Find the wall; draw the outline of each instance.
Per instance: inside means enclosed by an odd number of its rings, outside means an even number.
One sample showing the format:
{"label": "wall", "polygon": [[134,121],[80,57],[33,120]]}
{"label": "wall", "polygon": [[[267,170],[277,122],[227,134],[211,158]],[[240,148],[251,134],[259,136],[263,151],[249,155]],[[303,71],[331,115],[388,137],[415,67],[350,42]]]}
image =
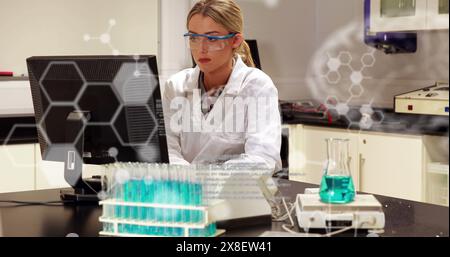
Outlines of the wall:
{"label": "wall", "polygon": [[301,95],[301,87],[303,87],[307,69],[309,64],[308,60],[312,59],[315,47],[316,22],[315,17],[315,1],[301,0],[302,1],[257,1],[242,0],[238,1],[244,13],[245,23],[244,31],[246,38],[253,39],[257,39],[261,60],[262,69],[268,73],[275,81],[280,91],[281,96],[293,94]]}
{"label": "wall", "polygon": [[[25,61],[27,57],[39,55],[111,55],[116,49],[122,54],[158,54],[158,0],[61,0],[41,0],[37,1],[21,0],[10,1],[6,0],[0,0],[0,70],[12,70],[18,75],[27,73]],[[108,42],[108,32],[110,19],[116,24],[109,30],[110,44],[104,44],[98,39],[93,39],[104,34],[103,41]],[[85,42],[85,40],[87,35],[92,39]]]}
{"label": "wall", "polygon": [[[416,54],[386,55],[378,51],[373,53],[376,61],[374,67],[367,67],[362,71],[365,78],[361,83],[363,91],[361,96],[351,97],[349,91],[351,84],[349,66],[343,66],[339,71],[342,78],[335,84],[329,83],[325,76],[327,59],[337,57],[340,52],[350,52],[353,58],[351,65],[354,71],[362,69],[360,59],[365,54],[371,53],[372,49],[365,46],[362,42],[362,34],[363,0],[334,1],[330,0],[237,0],[244,12],[246,24],[245,29],[247,38],[254,38],[258,40],[263,68],[275,81],[279,90],[281,99],[286,100],[315,98],[323,101],[329,96],[337,96],[340,101],[348,101],[354,104],[363,104],[372,102],[375,106],[392,107],[393,96],[400,93],[413,90],[430,85],[436,80],[448,80],[449,56],[448,31],[419,32],[419,49]],[[161,53],[159,60],[162,84],[171,75],[189,66],[190,59],[181,36],[185,29],[185,17],[193,1],[185,0],[163,0],[160,7],[157,0],[133,0],[129,1],[111,0],[46,0],[34,1],[18,0],[14,1],[0,0],[0,39],[0,70],[12,70],[19,74],[26,74],[25,58],[34,55],[98,54],[111,54],[115,48],[124,54],[154,54]],[[99,36],[108,31],[110,18],[116,21],[110,32],[112,47],[95,39],[85,42],[84,35]],[[158,45],[159,38],[163,44]],[[359,93],[356,87],[353,92]]]}
{"label": "wall", "polygon": [[164,89],[165,81],[172,75],[183,69],[192,67],[190,56],[190,52],[185,45],[185,41],[183,36],[186,31],[186,17],[191,5],[190,0],[161,0],[160,30],[160,38],[161,42],[160,49],[161,58],[159,58],[160,72],[160,80],[162,92]]}
{"label": "wall", "polygon": [[[397,94],[418,89],[431,85],[437,80],[449,81],[449,54],[448,31],[425,31],[419,33],[418,52],[414,54],[386,55],[363,44],[363,0],[351,0],[340,1],[332,0],[266,0],[262,1],[252,0],[237,0],[244,12],[246,24],[245,28],[247,38],[253,38],[258,40],[263,69],[273,78],[280,92],[280,98],[284,100],[313,99],[324,101],[330,96],[336,96],[339,101],[354,104],[371,104],[377,107],[393,107],[393,98]],[[327,62],[341,53],[344,61],[348,51],[353,60],[347,65],[342,65],[339,70],[340,78],[334,73],[328,74]],[[351,74],[362,70],[363,80],[359,83],[362,87],[352,87]],[[375,58],[375,64],[370,67],[364,67],[361,62],[361,57],[368,58],[369,54]]]}

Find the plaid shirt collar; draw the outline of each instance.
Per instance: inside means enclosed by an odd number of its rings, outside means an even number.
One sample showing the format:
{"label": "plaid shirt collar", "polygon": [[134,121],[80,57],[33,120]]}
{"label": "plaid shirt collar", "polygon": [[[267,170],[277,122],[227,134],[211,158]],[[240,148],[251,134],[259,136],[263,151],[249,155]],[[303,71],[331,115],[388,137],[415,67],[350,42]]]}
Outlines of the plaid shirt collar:
{"label": "plaid shirt collar", "polygon": [[201,91],[201,105],[203,114],[205,114],[209,113],[218,99],[221,95],[225,88],[225,85],[219,88],[210,90],[211,91],[206,91],[204,83],[204,73],[200,71],[199,77],[198,84]]}

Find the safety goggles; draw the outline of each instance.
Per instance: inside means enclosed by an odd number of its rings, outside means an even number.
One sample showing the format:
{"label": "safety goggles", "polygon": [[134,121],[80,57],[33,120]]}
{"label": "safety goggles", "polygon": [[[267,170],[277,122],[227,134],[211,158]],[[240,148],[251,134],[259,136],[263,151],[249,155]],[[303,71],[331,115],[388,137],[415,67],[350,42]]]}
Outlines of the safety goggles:
{"label": "safety goggles", "polygon": [[221,36],[215,36],[204,34],[185,33],[184,36],[186,40],[186,45],[192,50],[206,50],[210,52],[223,50],[227,44],[230,44],[227,40],[234,37],[238,33],[231,33],[227,35]]}

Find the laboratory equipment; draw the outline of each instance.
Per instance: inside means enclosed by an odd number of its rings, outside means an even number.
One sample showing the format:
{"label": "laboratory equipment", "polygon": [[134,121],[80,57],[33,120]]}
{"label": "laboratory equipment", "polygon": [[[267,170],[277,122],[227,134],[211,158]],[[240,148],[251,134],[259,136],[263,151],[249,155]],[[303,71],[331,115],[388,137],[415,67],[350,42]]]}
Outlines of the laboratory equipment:
{"label": "laboratory equipment", "polygon": [[432,86],[424,88],[419,90],[395,96],[395,110],[397,113],[420,114],[442,116],[449,116],[449,86],[448,82],[439,82]]}
{"label": "laboratory equipment", "polygon": [[103,214],[100,220],[103,224],[103,230],[99,234],[107,236],[163,236],[178,237],[199,236],[204,237],[217,236],[225,231],[217,230],[214,218],[210,212],[217,202],[210,202],[203,199],[205,184],[197,174],[198,170],[188,166],[177,166],[161,164],[127,163],[116,163],[105,166],[105,174],[103,185],[105,192],[103,199],[100,203],[103,207]]}
{"label": "laboratory equipment", "polygon": [[371,9],[371,5],[370,0],[364,0],[364,14],[365,18],[364,27],[364,42],[368,45],[380,50],[387,54],[411,53],[415,53],[417,50],[417,33],[405,32],[374,32],[374,33],[370,31]]}
{"label": "laboratory equipment", "polygon": [[263,176],[267,177],[270,171],[256,167],[246,167],[219,165],[203,165],[180,166],[164,164],[129,163],[116,163],[104,166],[105,174],[103,181],[104,194],[100,203],[103,207],[103,214],[100,220],[103,224],[101,235],[112,236],[198,236],[205,237],[216,236],[225,231],[216,228],[231,228],[235,226],[242,227],[271,222],[271,208],[262,194],[258,181]]}
{"label": "laboratory equipment", "polygon": [[72,56],[62,57],[48,56],[46,57],[32,57],[27,59],[36,122],[39,126],[38,135],[43,160],[50,161],[65,162],[64,178],[74,190],[61,190],[61,199],[73,202],[98,202],[97,194],[101,188],[99,178],[82,179],[83,164],[105,164],[120,161],[134,161],[168,163],[168,153],[160,91],[156,56]]}
{"label": "laboratory equipment", "polygon": [[300,227],[307,231],[310,229],[339,229],[351,227],[355,229],[361,229],[380,230],[384,228],[385,224],[385,217],[383,212],[381,203],[372,195],[367,195],[357,194],[353,202],[345,204],[331,204],[323,203],[318,194],[299,194],[296,199],[296,203],[295,207],[298,223]]}
{"label": "laboratory equipment", "polygon": [[295,122],[303,122],[307,123],[310,122],[328,124],[342,124],[346,126],[340,118],[339,114],[336,110],[335,106],[338,105],[336,101],[330,99],[325,103],[321,103],[317,101],[313,100],[284,101],[280,101],[280,105],[282,112],[284,121]]}
{"label": "laboratory equipment", "polygon": [[272,238],[277,237],[285,237],[283,238],[292,237],[319,237],[321,236],[317,234],[305,233],[295,233],[276,231],[265,231],[265,232],[259,235],[259,237],[268,237]]}
{"label": "laboratory equipment", "polygon": [[338,204],[348,203],[353,201],[355,196],[355,189],[349,166],[349,139],[337,139],[331,138],[326,140],[327,146],[327,160],[322,179],[319,193],[321,201],[325,203]]}

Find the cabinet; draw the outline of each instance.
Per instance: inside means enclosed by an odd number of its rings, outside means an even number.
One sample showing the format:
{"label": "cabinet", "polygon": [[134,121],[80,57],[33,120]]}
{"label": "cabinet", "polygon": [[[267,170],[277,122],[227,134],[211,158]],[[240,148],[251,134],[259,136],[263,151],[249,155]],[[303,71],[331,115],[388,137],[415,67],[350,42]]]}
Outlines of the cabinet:
{"label": "cabinet", "polygon": [[386,195],[404,199],[419,201],[423,200],[423,170],[424,166],[423,157],[423,143],[422,136],[410,136],[395,134],[369,133],[371,134],[364,133],[359,136],[358,149],[359,147],[359,160],[360,166],[359,170],[360,176],[360,184],[362,191],[369,193]]}
{"label": "cabinet", "polygon": [[428,18],[427,23],[428,21],[428,27],[432,29],[448,29],[449,27],[449,0],[428,0],[427,16]]}
{"label": "cabinet", "polygon": [[425,154],[426,164],[425,171],[425,188],[426,202],[447,206],[449,205],[449,142],[448,137],[426,136],[425,139]]}
{"label": "cabinet", "polygon": [[35,190],[35,173],[34,144],[26,144],[24,145],[0,145],[0,193]]}
{"label": "cabinet", "polygon": [[411,31],[420,30],[447,29],[449,28],[448,18],[448,4],[449,0],[371,0],[370,28],[371,32]]}
{"label": "cabinet", "polygon": [[373,32],[404,31],[413,30],[423,30],[427,29],[427,0],[371,0],[371,17],[370,30]]}
{"label": "cabinet", "polygon": [[[39,144],[23,144],[21,145],[0,145],[0,193],[26,191],[51,189],[62,188],[67,188],[71,186],[64,180],[64,163],[58,162],[42,161]],[[101,166],[91,165],[84,165],[83,169],[83,177],[90,177],[96,175],[102,175],[104,171]]]}
{"label": "cabinet", "polygon": [[422,136],[414,136],[382,133],[366,132],[359,133],[343,129],[334,129],[310,126],[296,125],[290,127],[289,178],[292,180],[320,185],[324,164],[327,159],[325,138],[342,138],[350,140],[349,152],[350,158],[350,168],[357,190],[365,192],[418,201],[422,201],[424,197],[423,173],[424,167],[423,155],[424,148]]}

